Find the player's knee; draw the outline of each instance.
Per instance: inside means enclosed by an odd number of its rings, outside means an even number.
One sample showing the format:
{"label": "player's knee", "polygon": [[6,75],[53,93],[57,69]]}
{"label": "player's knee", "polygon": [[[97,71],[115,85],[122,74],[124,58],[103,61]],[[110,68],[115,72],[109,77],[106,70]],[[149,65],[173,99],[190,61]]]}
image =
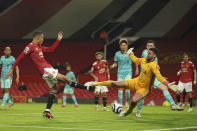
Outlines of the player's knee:
{"label": "player's knee", "polygon": [[95,96],[99,96],[99,92],[94,93],[97,95]]}
{"label": "player's knee", "polygon": [[106,92],[103,92],[102,95],[105,96],[106,96]]}
{"label": "player's knee", "polygon": [[188,93],[188,96],[191,97],[192,97],[192,93]]}
{"label": "player's knee", "polygon": [[181,91],[182,90],[178,90],[176,93],[176,95],[180,95]]}
{"label": "player's knee", "polygon": [[5,93],[9,93],[9,89],[5,89]]}

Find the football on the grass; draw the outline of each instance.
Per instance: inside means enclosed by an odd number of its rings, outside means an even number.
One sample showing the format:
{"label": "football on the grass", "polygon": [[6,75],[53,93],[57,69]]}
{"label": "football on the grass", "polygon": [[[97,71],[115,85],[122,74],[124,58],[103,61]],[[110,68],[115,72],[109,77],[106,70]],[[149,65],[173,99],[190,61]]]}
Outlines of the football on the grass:
{"label": "football on the grass", "polygon": [[122,104],[121,106],[118,102],[117,104],[117,101],[115,101],[111,104],[112,108],[112,111],[115,113],[119,114],[122,110]]}

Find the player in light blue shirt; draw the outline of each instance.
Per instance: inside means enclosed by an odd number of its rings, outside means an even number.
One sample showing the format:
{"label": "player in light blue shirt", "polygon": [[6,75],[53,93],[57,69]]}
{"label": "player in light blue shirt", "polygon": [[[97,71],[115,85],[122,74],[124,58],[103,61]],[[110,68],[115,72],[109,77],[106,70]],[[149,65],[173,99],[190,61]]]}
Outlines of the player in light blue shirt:
{"label": "player in light blue shirt", "polygon": [[[4,107],[7,101],[9,103],[8,108],[9,108],[13,105],[13,101],[12,103],[11,98],[9,92],[10,89],[12,84],[12,77],[8,77],[10,78],[6,79],[7,72],[8,73],[12,67],[13,63],[14,65],[15,59],[12,55],[11,57],[11,51],[10,47],[6,47],[4,50],[4,54],[5,55],[1,56],[0,61],[0,66],[2,66],[1,73],[1,87],[4,94],[1,106],[1,108],[5,108]],[[16,84],[20,83],[19,82],[19,70],[17,65],[16,70]]]}
{"label": "player in light blue shirt", "polygon": [[[163,84],[157,80],[157,79],[156,77],[153,87],[156,89],[158,89],[162,91],[165,98],[171,105],[171,109],[174,110],[177,108],[177,107],[174,102],[171,95],[170,94],[167,87]],[[148,49],[143,50],[142,55],[141,57],[144,58],[146,58],[148,54],[148,50],[151,48],[155,48],[155,41],[151,40],[147,41],[147,43],[146,48]],[[139,101],[138,104],[137,110],[136,117],[141,117],[141,112],[140,114],[143,105],[144,103],[144,99],[143,99]],[[158,58],[156,57],[155,62],[156,60],[158,64]]]}
{"label": "player in light blue shirt", "polygon": [[[117,79],[118,81],[132,79],[132,62],[128,54],[127,53],[128,47],[128,43],[127,39],[122,39],[119,41],[120,47],[120,51],[116,52],[114,59],[114,61],[113,65],[109,68],[114,69],[112,68],[118,67],[117,75]],[[123,97],[123,89],[119,89],[118,93],[118,97],[119,103],[120,104],[122,105]],[[130,99],[130,90],[125,90],[125,97],[126,105],[127,107]],[[135,74],[138,74],[139,72],[138,70],[138,66],[135,67],[137,67],[136,70]]]}
{"label": "player in light blue shirt", "polygon": [[[74,107],[78,107],[78,104],[76,98],[74,94],[74,88],[67,84],[66,83],[64,89],[63,102],[62,107],[65,107],[66,105],[66,103],[67,95],[71,95],[72,99],[74,103]],[[76,78],[75,75],[71,70],[71,65],[67,63],[66,64],[66,72],[67,70],[66,77],[67,77],[72,81],[76,82]]]}

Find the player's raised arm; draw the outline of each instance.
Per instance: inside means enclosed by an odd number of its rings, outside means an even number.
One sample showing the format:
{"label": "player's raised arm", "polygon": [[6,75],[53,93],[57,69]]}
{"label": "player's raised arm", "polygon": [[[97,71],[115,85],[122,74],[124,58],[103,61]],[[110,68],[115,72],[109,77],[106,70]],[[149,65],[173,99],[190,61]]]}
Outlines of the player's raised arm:
{"label": "player's raised arm", "polygon": [[142,65],[141,64],[143,58],[137,58],[135,55],[134,57],[133,50],[135,48],[130,48],[127,53],[132,61],[136,64],[138,65]]}
{"label": "player's raised arm", "polygon": [[63,32],[59,32],[58,34],[58,38],[57,39],[53,44],[51,47],[41,47],[43,52],[52,52],[56,49],[60,42],[63,37]]}

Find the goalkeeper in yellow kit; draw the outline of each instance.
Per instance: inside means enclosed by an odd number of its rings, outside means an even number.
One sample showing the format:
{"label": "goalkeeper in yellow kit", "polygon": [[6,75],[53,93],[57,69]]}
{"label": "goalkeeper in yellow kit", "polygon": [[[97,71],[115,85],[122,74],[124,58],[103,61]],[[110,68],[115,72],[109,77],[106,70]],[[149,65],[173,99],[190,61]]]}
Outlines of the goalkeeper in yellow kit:
{"label": "goalkeeper in yellow kit", "polygon": [[160,74],[159,67],[155,59],[158,53],[157,49],[155,48],[153,48],[149,49],[148,53],[147,58],[138,58],[135,56],[134,56],[132,52],[133,48],[129,49],[127,53],[128,53],[132,61],[138,65],[141,65],[141,70],[140,74],[137,78],[121,81],[112,81],[94,82],[88,82],[84,85],[89,86],[96,86],[100,85],[107,86],[112,86],[118,88],[125,88],[135,92],[134,96],[131,98],[131,102],[127,110],[120,113],[120,116],[126,116],[132,112],[132,111],[136,106],[138,101],[139,101],[146,96],[151,93],[151,89],[152,89],[155,78],[156,77],[159,81],[167,86],[174,91],[177,91],[178,88],[176,84],[175,86],[173,81],[173,83],[170,83]]}

